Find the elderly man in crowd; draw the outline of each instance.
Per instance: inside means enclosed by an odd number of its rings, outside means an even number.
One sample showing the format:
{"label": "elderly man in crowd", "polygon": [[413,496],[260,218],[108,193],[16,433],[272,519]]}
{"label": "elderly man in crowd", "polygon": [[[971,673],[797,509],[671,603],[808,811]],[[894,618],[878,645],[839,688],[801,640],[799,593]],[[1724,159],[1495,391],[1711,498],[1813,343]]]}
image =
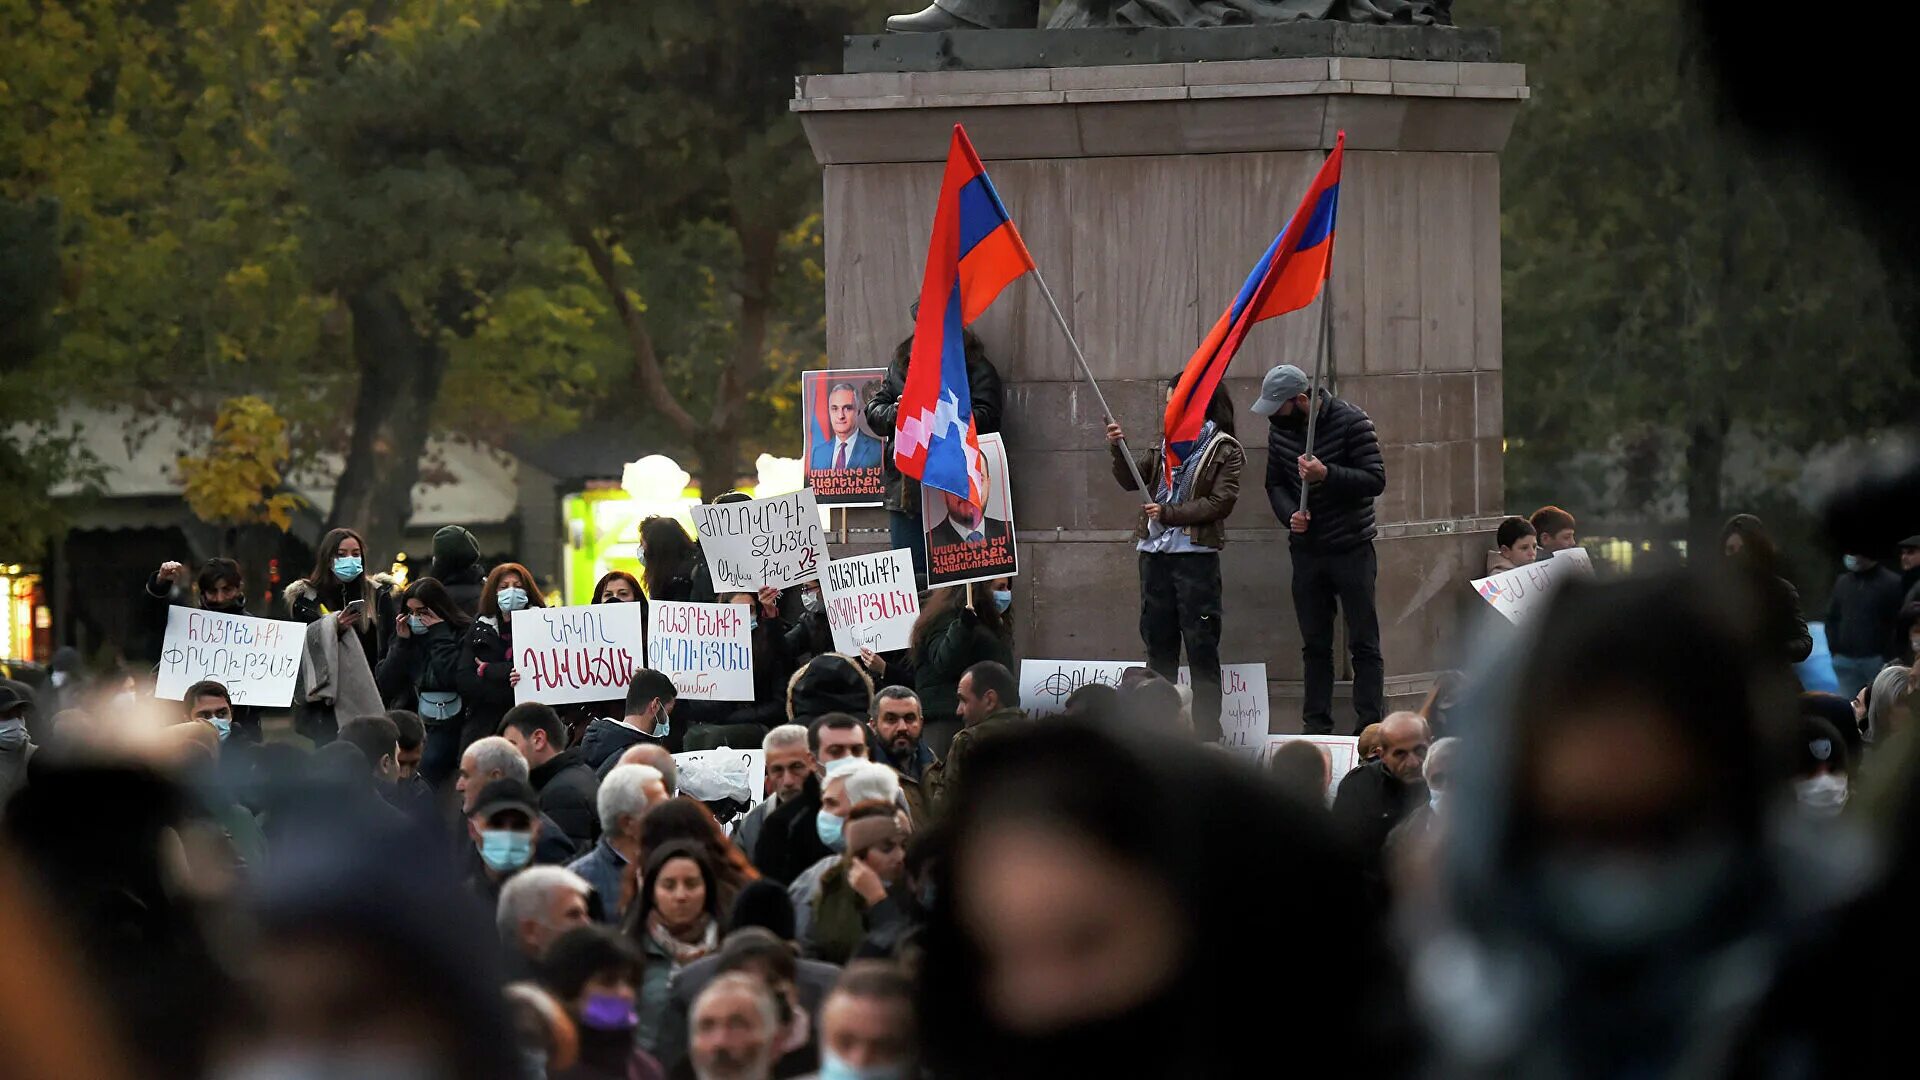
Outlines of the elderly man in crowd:
{"label": "elderly man in crowd", "polygon": [[802,795],[815,768],[815,760],[810,749],[808,728],[797,724],[785,724],[773,728],[763,739],[766,778],[771,788],[767,797],[753,807],[741,820],[734,833],[735,843],[751,858],[767,817],[787,802]]}
{"label": "elderly man in crowd", "polygon": [[496,923],[511,978],[531,978],[553,941],[570,929],[588,924],[588,898],[592,887],[578,875],[560,867],[535,865],[511,877],[501,889],[496,911]]}
{"label": "elderly man in crowd", "polygon": [[[462,756],[455,788],[462,798],[462,815],[471,818],[474,814],[479,792],[489,784],[508,779],[516,780],[532,790],[529,782],[530,768],[524,756],[505,738],[493,736],[476,740]],[[574,857],[575,849],[563,828],[539,809],[537,792],[532,799],[532,814],[540,823],[536,838],[538,845],[533,854],[533,861],[541,864],[564,865]]]}
{"label": "elderly man in crowd", "polygon": [[770,1080],[777,1051],[776,1038],[781,1029],[778,1007],[771,993],[761,981],[743,972],[718,976],[697,997],[690,1019],[691,1065],[696,1080]]}
{"label": "elderly man in crowd", "polygon": [[648,808],[668,799],[659,771],[647,765],[622,765],[611,771],[598,787],[596,798],[601,834],[590,851],[567,866],[591,886],[595,895],[594,914],[599,922],[618,924],[622,913],[623,879],[634,874],[640,863],[640,822]]}

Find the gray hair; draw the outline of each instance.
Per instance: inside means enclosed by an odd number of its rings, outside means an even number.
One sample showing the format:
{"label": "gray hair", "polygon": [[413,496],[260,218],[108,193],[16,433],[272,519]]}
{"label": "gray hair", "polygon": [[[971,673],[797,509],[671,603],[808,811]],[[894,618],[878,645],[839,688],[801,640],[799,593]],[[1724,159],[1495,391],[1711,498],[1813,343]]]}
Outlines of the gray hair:
{"label": "gray hair", "polygon": [[555,890],[567,889],[585,898],[591,894],[591,885],[579,875],[563,867],[548,865],[537,865],[526,868],[507,880],[501,890],[496,911],[496,927],[502,941],[513,945],[519,924],[527,919],[542,920]]}
{"label": "gray hair", "polygon": [[610,834],[616,832],[621,817],[638,817],[648,809],[649,801],[645,789],[649,783],[663,779],[659,771],[651,766],[631,764],[616,766],[600,783],[596,798],[597,815],[603,832]]}
{"label": "gray hair", "polygon": [[[642,742],[629,747],[621,754],[620,761],[630,764],[647,764],[658,771],[669,796],[677,795],[679,791],[677,765],[671,753],[661,744],[654,742]],[[642,760],[650,756],[652,761]]]}
{"label": "gray hair", "polygon": [[1891,713],[1908,695],[1912,687],[1913,669],[1891,664],[1879,672],[1871,682],[1864,737],[1867,743],[1877,743],[1891,736],[1890,725]]}
{"label": "gray hair", "polygon": [[1423,777],[1431,777],[1437,763],[1444,764],[1442,759],[1452,757],[1460,743],[1459,738],[1450,736],[1436,740],[1430,747],[1423,766]]}
{"label": "gray hair", "polygon": [[875,694],[870,709],[869,720],[877,720],[880,715],[880,706],[883,701],[910,700],[917,706],[921,706],[921,699],[915,691],[907,687],[898,685],[890,685],[881,689]]}
{"label": "gray hair", "polygon": [[690,1025],[697,1024],[700,1012],[711,998],[730,991],[744,992],[751,995],[769,1038],[764,1053],[770,1063],[775,1052],[773,1037],[779,1030],[778,1010],[772,994],[761,980],[744,972],[732,972],[716,976],[697,996],[688,1015]]}
{"label": "gray hair", "polygon": [[901,796],[899,775],[892,767],[872,762],[864,762],[844,774],[845,793],[849,805],[871,800],[894,802]]}
{"label": "gray hair", "polygon": [[488,736],[475,741],[465,753],[473,759],[476,772],[483,776],[498,771],[503,777],[526,782],[529,778],[529,766],[524,756],[511,742],[500,736]]}
{"label": "gray hair", "polygon": [[763,751],[769,753],[781,750],[801,749],[806,751],[809,747],[809,733],[807,727],[797,724],[790,723],[777,726],[770,730],[763,740]]}

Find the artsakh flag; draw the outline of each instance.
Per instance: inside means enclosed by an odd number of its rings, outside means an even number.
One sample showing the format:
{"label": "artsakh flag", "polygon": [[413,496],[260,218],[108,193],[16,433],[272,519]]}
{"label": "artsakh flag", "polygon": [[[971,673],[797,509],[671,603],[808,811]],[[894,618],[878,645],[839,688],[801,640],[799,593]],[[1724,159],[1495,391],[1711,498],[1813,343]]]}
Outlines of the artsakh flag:
{"label": "artsakh flag", "polygon": [[901,473],[983,507],[986,496],[986,480],[972,409],[962,330],[984,312],[1007,284],[1033,268],[1033,261],[961,125],[955,125],[933,226],[907,374],[897,410],[893,455]]}
{"label": "artsakh flag", "polygon": [[1164,420],[1167,480],[1196,442],[1205,421],[1208,404],[1232,360],[1254,323],[1307,307],[1320,292],[1328,273],[1333,246],[1344,145],[1343,130],[1293,216],[1247,277],[1242,288],[1189,361],[1168,402]]}

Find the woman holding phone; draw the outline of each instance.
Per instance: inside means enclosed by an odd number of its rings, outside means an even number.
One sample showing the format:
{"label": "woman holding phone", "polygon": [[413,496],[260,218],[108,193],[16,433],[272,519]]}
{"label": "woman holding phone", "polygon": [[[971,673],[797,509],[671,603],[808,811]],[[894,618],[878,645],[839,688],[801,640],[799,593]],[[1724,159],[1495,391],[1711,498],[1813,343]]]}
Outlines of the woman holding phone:
{"label": "woman holding phone", "polygon": [[[392,619],[390,591],[394,581],[387,575],[365,573],[365,544],[357,532],[348,528],[336,528],[325,534],[316,549],[316,565],[309,575],[288,585],[284,593],[292,619],[309,624],[331,615],[336,616],[337,630],[343,640],[352,632],[368,671],[368,682],[385,653]],[[296,715],[296,729],[319,741],[331,741],[333,718],[330,710],[321,710],[310,715]]]}
{"label": "woman holding phone", "polygon": [[459,690],[467,714],[460,741],[460,753],[480,738],[496,734],[501,717],[515,704],[515,689],[521,675],[514,667],[511,616],[515,610],[545,607],[544,598],[527,567],[516,563],[502,563],[489,574],[481,596],[479,616],[468,630],[462,645],[458,677]]}

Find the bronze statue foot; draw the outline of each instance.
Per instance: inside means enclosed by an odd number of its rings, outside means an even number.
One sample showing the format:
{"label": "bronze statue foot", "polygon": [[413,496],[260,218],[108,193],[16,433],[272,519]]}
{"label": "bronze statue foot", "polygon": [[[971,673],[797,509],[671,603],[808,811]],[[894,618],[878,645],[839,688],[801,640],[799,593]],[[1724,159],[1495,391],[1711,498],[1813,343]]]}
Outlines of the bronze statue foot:
{"label": "bronze statue foot", "polygon": [[936,4],[930,4],[918,13],[889,16],[886,21],[886,31],[904,33],[935,32],[960,29],[964,30],[987,29],[951,14]]}
{"label": "bronze statue foot", "polygon": [[885,21],[888,32],[909,33],[926,33],[955,30],[1010,29],[1032,29],[1038,24],[1038,0],[946,0],[930,4],[918,13],[891,16]]}

